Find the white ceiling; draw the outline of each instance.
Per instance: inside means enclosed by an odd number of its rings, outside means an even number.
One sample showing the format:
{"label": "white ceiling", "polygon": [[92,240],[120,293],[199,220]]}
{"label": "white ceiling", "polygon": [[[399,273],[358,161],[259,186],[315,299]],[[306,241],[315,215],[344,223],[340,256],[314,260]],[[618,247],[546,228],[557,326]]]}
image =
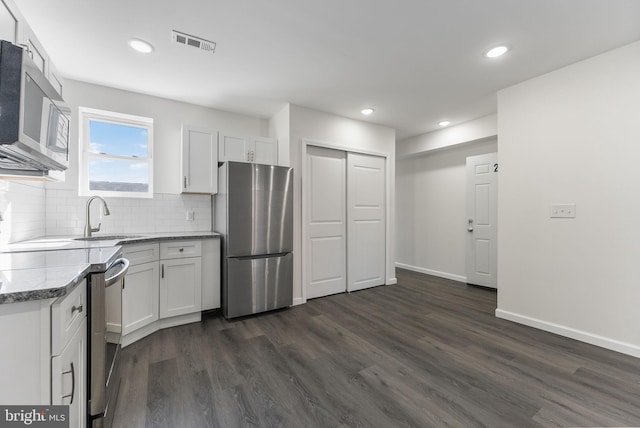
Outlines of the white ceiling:
{"label": "white ceiling", "polygon": [[[496,90],[640,39],[640,0],[210,0],[14,0],[65,77],[261,117],[270,117],[288,102],[352,118],[383,124],[396,128],[398,139],[434,130],[444,118],[459,123],[496,112]],[[170,30],[174,29],[217,42],[215,55],[172,43]],[[132,37],[144,39],[156,46],[152,55],[134,53],[125,42]],[[482,57],[486,49],[506,42],[513,50],[503,57],[492,61]],[[377,110],[366,118],[358,112],[369,105]]]}

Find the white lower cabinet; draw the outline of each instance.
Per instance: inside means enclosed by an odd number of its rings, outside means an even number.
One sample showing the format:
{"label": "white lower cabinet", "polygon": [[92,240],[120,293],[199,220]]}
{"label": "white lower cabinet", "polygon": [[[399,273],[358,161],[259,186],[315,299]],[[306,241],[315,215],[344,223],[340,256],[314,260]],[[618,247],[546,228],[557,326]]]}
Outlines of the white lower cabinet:
{"label": "white lower cabinet", "polygon": [[71,293],[55,302],[51,308],[51,405],[69,405],[69,427],[82,427],[86,426],[87,331],[87,298],[86,281],[82,281]]}
{"label": "white lower cabinet", "polygon": [[122,290],[122,317],[123,321],[122,334],[126,335],[134,331],[153,323],[159,319],[159,261],[153,261],[151,262],[130,266]]}
{"label": "white lower cabinet", "polygon": [[65,347],[61,354],[52,358],[52,405],[69,405],[69,427],[82,427],[86,426],[86,360],[87,362],[86,333],[87,323],[85,318],[80,326]]}
{"label": "white lower cabinet", "polygon": [[0,361],[0,379],[2,379],[0,390],[0,402],[4,405],[70,405],[70,427],[86,427],[86,379],[87,345],[86,290],[87,284],[84,279],[64,297],[5,304],[0,305],[0,336],[9,351],[3,352]]}
{"label": "white lower cabinet", "polygon": [[197,239],[177,240],[173,239],[151,244],[132,244],[123,246],[123,254],[130,262],[129,270],[125,278],[122,294],[122,334],[121,345],[125,347],[160,329],[201,320],[201,310],[220,308],[220,239]]}
{"label": "white lower cabinet", "polygon": [[175,316],[188,314],[201,311],[201,296],[202,278],[201,257],[191,257],[189,258],[182,258],[165,260],[161,260],[160,301],[160,318],[167,318]]}
{"label": "white lower cabinet", "polygon": [[160,286],[160,319],[202,311],[202,294],[201,241],[197,240],[183,241],[174,240],[160,243],[160,253],[161,257],[160,264],[161,273]]}

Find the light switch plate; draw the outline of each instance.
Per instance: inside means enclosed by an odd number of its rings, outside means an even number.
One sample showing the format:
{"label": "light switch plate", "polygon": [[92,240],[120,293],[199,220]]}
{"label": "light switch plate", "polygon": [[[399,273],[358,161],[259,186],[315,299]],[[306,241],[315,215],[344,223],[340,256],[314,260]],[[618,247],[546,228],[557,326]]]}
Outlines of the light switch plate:
{"label": "light switch plate", "polygon": [[186,213],[186,220],[189,221],[194,221],[195,217],[195,213],[194,210],[187,210]]}
{"label": "light switch plate", "polygon": [[550,218],[576,218],[576,204],[551,204],[551,211]]}

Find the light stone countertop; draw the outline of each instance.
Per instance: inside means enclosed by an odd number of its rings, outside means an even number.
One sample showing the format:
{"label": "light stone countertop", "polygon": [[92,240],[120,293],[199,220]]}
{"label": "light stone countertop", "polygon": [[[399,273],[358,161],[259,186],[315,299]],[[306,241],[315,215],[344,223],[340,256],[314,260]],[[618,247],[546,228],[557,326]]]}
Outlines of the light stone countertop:
{"label": "light stone countertop", "polygon": [[18,270],[0,271],[0,304],[4,304],[52,298],[63,296],[72,290],[76,284],[80,283],[89,272],[91,265],[84,264],[82,265],[26,269]]}
{"label": "light stone countertop", "polygon": [[70,237],[45,237],[9,244],[0,249],[0,304],[52,298],[66,295],[70,291],[89,273],[103,271],[120,255],[121,245],[187,239],[215,239],[221,236],[216,232],[176,232],[174,233],[147,233],[125,238],[93,241],[76,240]]}
{"label": "light stone countertop", "polygon": [[[29,251],[43,251],[96,248],[111,247],[118,245],[134,244],[167,240],[196,239],[212,239],[219,238],[220,234],[213,232],[172,232],[168,233],[151,233],[129,234],[117,234],[120,236],[127,236],[126,238],[110,239],[90,241],[77,239],[77,237],[59,236],[48,236],[14,243],[6,245],[0,248],[0,253],[11,253]],[[107,236],[116,234],[106,234],[94,233],[93,237]],[[0,271],[3,267],[0,263]]]}

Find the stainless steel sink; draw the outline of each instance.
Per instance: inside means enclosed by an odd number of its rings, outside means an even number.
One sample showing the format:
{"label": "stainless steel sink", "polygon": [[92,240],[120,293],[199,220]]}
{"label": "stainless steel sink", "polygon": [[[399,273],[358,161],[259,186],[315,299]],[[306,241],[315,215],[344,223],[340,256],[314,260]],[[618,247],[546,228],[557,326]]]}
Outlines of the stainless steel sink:
{"label": "stainless steel sink", "polygon": [[85,241],[92,241],[113,240],[139,238],[143,236],[144,235],[126,235],[121,234],[117,235],[105,235],[86,237],[74,238],[74,240]]}

